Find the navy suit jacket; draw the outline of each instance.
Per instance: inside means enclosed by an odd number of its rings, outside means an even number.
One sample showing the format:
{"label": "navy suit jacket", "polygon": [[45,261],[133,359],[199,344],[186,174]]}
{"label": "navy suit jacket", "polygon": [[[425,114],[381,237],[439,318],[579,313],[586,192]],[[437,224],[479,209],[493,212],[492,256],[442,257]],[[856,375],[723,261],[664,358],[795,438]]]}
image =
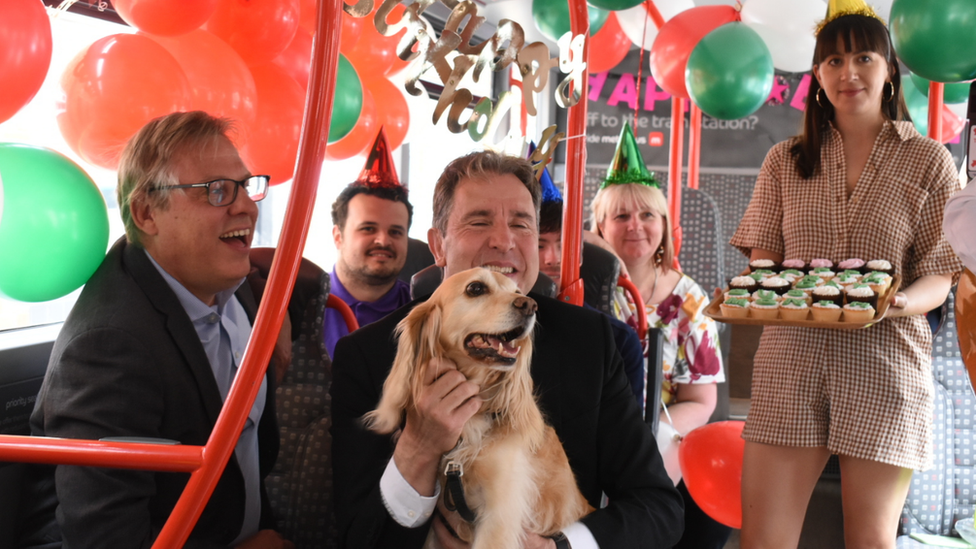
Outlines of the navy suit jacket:
{"label": "navy suit jacket", "polygon": [[[33,435],[86,439],[110,437],[149,437],[169,439],[190,445],[205,445],[223,405],[206,353],[184,308],[141,248],[121,240],[115,244],[85,287],[69,315],[54,346],[49,366],[30,421]],[[74,548],[150,547],[189,480],[188,474],[57,465],[55,479],[59,504],[56,514],[65,545]],[[241,531],[244,511],[245,485],[236,458],[232,456],[185,547],[227,547]],[[261,478],[269,474],[277,456],[279,443],[274,402],[274,371],[269,367],[266,404],[258,429]],[[252,320],[257,306],[248,284],[242,284],[236,295]],[[262,528],[274,528],[274,522],[262,484]]]}
{"label": "navy suit jacket", "polygon": [[[599,509],[603,492],[609,497],[609,506],[582,519],[602,548],[671,548],[679,539],[683,530],[682,499],[666,474],[653,434],[643,420],[615,346],[609,322],[605,315],[530,293],[539,305],[531,372],[540,408],[561,439],[583,495],[592,506]],[[360,418],[377,405],[396,352],[393,328],[420,301],[414,301],[383,319],[339,340],[333,365],[332,401],[333,469],[336,510],[342,548],[421,548],[430,524],[410,530],[395,522],[384,507],[378,483],[395,447],[391,438],[364,430]]]}

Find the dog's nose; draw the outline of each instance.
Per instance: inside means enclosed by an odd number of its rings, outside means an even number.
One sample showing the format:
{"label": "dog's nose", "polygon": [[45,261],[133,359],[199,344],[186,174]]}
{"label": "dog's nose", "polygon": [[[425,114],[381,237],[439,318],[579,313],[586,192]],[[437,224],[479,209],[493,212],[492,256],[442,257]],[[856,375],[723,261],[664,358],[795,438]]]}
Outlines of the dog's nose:
{"label": "dog's nose", "polygon": [[513,307],[524,315],[528,316],[536,313],[537,307],[537,303],[532,298],[525,296],[518,296],[513,302]]}

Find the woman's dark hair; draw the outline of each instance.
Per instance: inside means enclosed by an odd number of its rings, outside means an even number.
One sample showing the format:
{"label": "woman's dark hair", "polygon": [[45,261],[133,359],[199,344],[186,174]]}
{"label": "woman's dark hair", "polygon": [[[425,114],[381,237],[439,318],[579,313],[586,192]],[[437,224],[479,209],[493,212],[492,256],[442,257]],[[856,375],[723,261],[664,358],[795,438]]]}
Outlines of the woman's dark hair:
{"label": "woman's dark hair", "polygon": [[[901,93],[901,78],[898,64],[888,31],[881,21],[873,17],[853,14],[840,17],[825,25],[817,36],[813,64],[819,66],[828,56],[838,53],[838,42],[843,41],[844,52],[869,51],[877,53],[887,60],[890,71],[890,80],[893,87],[892,100],[882,102],[881,112],[888,120],[899,120],[908,119],[907,108]],[[823,106],[816,99],[822,88],[815,77],[811,77],[806,102],[802,132],[797,143],[790,149],[800,173],[805,179],[813,176],[820,167],[821,146],[825,135],[829,132],[829,123],[834,117],[834,109],[825,96],[821,99]]]}

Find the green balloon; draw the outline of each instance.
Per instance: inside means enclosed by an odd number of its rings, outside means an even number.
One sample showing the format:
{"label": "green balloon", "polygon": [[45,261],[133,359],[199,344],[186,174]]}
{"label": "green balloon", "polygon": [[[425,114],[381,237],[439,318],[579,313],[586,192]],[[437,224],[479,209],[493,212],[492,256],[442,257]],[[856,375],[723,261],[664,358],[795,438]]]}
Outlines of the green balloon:
{"label": "green balloon", "polygon": [[[569,8],[566,0],[532,0],[532,8],[533,18],[538,28],[547,38],[557,42],[560,37],[571,30]],[[590,30],[591,35],[596,34],[606,21],[610,12],[593,6],[587,6],[588,10]]]}
{"label": "green balloon", "polygon": [[927,135],[928,105],[928,99],[913,85],[909,82],[909,78],[902,76],[902,93],[906,103],[911,118],[916,129],[923,135]]}
{"label": "green balloon", "polygon": [[345,56],[340,53],[336,80],[332,114],[329,131],[328,143],[333,143],[346,136],[355,126],[361,113],[363,100],[363,89],[361,81],[355,69]]}
{"label": "green balloon", "polygon": [[895,0],[892,5],[889,25],[893,43],[899,58],[913,72],[929,80],[940,82],[960,82],[976,78],[976,41],[973,37],[976,29],[976,3],[972,0]]}
{"label": "green balloon", "polygon": [[105,202],[95,183],[77,164],[59,153],[45,148],[20,144],[0,143],[0,266],[0,293],[18,301],[39,302],[62,297],[85,284],[104,258],[108,243],[109,224]]}
{"label": "green balloon", "polygon": [[715,118],[727,120],[743,118],[758,110],[766,100],[772,88],[774,69],[770,52],[761,37],[744,23],[732,22],[721,26],[706,35],[694,48],[688,60],[685,75],[689,97],[707,114]]}
{"label": "green balloon", "polygon": [[588,4],[592,7],[594,7],[610,11],[618,11],[632,8],[643,3],[644,0],[588,0]]}
{"label": "green balloon", "polygon": [[[943,89],[943,103],[960,103],[965,102],[969,99],[970,82],[961,82],[959,83],[945,83]],[[927,98],[928,96],[930,81],[913,73],[910,76],[915,88]]]}

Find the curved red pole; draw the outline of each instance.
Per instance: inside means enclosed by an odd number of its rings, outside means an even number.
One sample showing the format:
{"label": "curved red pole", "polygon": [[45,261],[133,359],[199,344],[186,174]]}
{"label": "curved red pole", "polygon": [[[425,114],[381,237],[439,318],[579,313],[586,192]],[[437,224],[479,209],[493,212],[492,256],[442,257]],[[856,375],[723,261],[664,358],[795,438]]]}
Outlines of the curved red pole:
{"label": "curved red pole", "polygon": [[944,87],[943,83],[932,81],[929,86],[928,101],[928,137],[941,142],[942,130],[943,125],[942,120],[942,114],[944,102],[943,95]]}
{"label": "curved red pole", "polygon": [[702,118],[702,110],[692,101],[690,112],[690,123],[688,135],[688,145],[689,149],[688,160],[688,187],[694,189],[699,189],[700,153]]}
{"label": "curved red pole", "polygon": [[187,539],[211,494],[234,448],[251,406],[257,394],[280,329],[297,273],[313,209],[327,142],[338,62],[339,37],[343,0],[320,0],[317,31],[314,37],[308,93],[296,173],[277,250],[273,259],[264,296],[256,318],[247,352],[204,452],[204,463],[192,475],[181,497],[156,541],[154,548],[181,547]]}
{"label": "curved red pole", "polygon": [[[583,304],[584,288],[579,272],[581,261],[582,239],[583,188],[586,159],[586,133],[588,93],[588,71],[583,71],[581,82],[581,99],[569,109],[568,120],[568,133],[570,137],[566,142],[566,186],[565,209],[562,230],[562,253],[560,274],[563,286],[559,295],[560,300],[578,305]],[[586,37],[583,50],[583,58],[588,60],[589,48],[589,21],[586,0],[567,0],[570,14],[572,36],[582,35]]]}
{"label": "curved red pole", "polygon": [[682,240],[682,233],[680,216],[682,167],[684,138],[684,109],[685,99],[677,96],[672,96],[672,120],[669,162],[668,193],[668,211],[672,226],[674,245],[674,256],[676,261],[680,251]]}
{"label": "curved red pole", "polygon": [[337,310],[341,315],[346,324],[348,332],[353,332],[359,328],[358,321],[348,305],[340,298],[330,293],[327,299],[327,308],[332,308]]}
{"label": "curved red pole", "polygon": [[635,313],[637,317],[637,327],[636,331],[641,341],[644,342],[648,329],[648,324],[645,307],[643,305],[645,302],[641,296],[637,288],[629,278],[619,277],[617,285],[623,288],[626,292],[630,294],[632,300],[635,305]]}

